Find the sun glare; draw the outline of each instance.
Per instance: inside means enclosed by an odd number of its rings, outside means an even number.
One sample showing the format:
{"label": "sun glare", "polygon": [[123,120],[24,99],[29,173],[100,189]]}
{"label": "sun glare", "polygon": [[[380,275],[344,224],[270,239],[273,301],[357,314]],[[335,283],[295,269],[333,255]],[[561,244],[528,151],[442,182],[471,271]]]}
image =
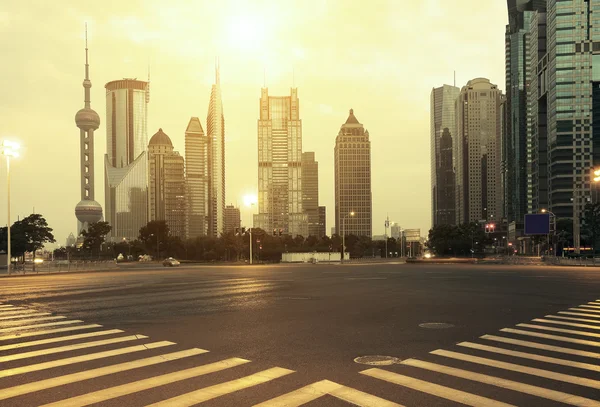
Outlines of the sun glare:
{"label": "sun glare", "polygon": [[243,51],[253,52],[264,48],[267,40],[267,28],[259,16],[247,15],[239,15],[231,18],[227,30],[227,36],[230,47]]}
{"label": "sun glare", "polygon": [[253,205],[257,204],[258,200],[257,201],[257,196],[252,194],[248,194],[243,197],[243,202],[245,206],[249,207]]}

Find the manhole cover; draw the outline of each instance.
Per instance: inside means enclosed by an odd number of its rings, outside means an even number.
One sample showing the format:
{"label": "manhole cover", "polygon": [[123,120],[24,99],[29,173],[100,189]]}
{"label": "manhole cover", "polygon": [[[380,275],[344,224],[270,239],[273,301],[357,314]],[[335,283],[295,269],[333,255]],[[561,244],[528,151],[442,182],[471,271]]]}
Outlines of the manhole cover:
{"label": "manhole cover", "polygon": [[374,355],[376,356],[366,356],[358,357],[354,359],[355,362],[360,364],[380,366],[385,365],[390,365],[394,364],[399,363],[399,359],[394,357],[388,356]]}
{"label": "manhole cover", "polygon": [[419,327],[429,329],[446,329],[454,327],[454,325],[453,324],[445,323],[433,322],[435,323],[425,323],[419,324]]}

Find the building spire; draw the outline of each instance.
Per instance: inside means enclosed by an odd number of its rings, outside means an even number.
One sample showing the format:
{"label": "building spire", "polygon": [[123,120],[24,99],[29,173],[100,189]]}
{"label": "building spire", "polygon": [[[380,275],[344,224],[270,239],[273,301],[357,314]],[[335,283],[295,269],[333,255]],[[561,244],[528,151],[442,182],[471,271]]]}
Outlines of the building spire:
{"label": "building spire", "polygon": [[216,84],[219,85],[220,85],[220,65],[219,58],[217,55],[215,65],[215,70]]}
{"label": "building spire", "polygon": [[91,104],[90,95],[91,82],[89,78],[89,71],[88,48],[87,27],[87,23],[85,23],[85,78],[83,83],[85,96],[84,100],[85,108],[90,109]]}

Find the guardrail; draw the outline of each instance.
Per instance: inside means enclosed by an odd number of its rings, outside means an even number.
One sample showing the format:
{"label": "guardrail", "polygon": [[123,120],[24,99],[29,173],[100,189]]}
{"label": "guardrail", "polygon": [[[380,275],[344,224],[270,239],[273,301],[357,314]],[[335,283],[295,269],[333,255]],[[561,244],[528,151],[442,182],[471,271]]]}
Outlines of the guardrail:
{"label": "guardrail", "polygon": [[547,264],[567,266],[572,266],[595,267],[600,266],[600,258],[593,257],[591,258],[576,258],[556,257],[548,256],[543,258],[543,261]]}
{"label": "guardrail", "polygon": [[[90,270],[104,270],[117,268],[117,265],[115,261],[98,261],[77,260],[73,261],[51,261],[35,264],[35,273],[53,273],[68,272]],[[33,264],[28,263],[22,264],[23,263],[12,264],[11,274],[25,274],[34,272],[33,269]]]}

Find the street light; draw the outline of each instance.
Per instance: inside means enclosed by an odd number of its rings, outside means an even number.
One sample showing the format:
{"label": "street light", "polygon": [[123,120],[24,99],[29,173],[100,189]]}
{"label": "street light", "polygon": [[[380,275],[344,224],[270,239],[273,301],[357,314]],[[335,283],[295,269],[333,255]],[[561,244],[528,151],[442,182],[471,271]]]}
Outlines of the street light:
{"label": "street light", "polygon": [[[246,207],[252,207],[256,205],[257,201],[257,199],[255,195],[246,195],[243,200]],[[253,263],[253,244],[252,231],[252,227],[248,227],[250,241],[249,244],[249,264],[252,265]]]}
{"label": "street light", "polygon": [[341,262],[343,263],[345,255],[345,222],[348,217],[352,217],[356,214],[354,213],[356,212],[352,211],[351,212],[344,216],[342,220],[342,253]]}
{"label": "street light", "polygon": [[6,156],[7,168],[7,274],[10,274],[11,268],[11,232],[10,195],[10,157],[17,158],[19,155],[18,150],[20,149],[20,145],[18,143],[12,142],[8,140],[4,140],[1,145],[0,152],[2,155]]}
{"label": "street light", "polygon": [[[556,216],[553,212],[548,210],[544,208],[542,208],[541,211],[543,213],[547,213],[551,215],[553,220],[553,245],[554,256],[556,256],[556,249],[554,241],[555,240],[554,236],[556,236]],[[548,244],[550,247],[549,237],[550,239],[550,234],[548,234]]]}

